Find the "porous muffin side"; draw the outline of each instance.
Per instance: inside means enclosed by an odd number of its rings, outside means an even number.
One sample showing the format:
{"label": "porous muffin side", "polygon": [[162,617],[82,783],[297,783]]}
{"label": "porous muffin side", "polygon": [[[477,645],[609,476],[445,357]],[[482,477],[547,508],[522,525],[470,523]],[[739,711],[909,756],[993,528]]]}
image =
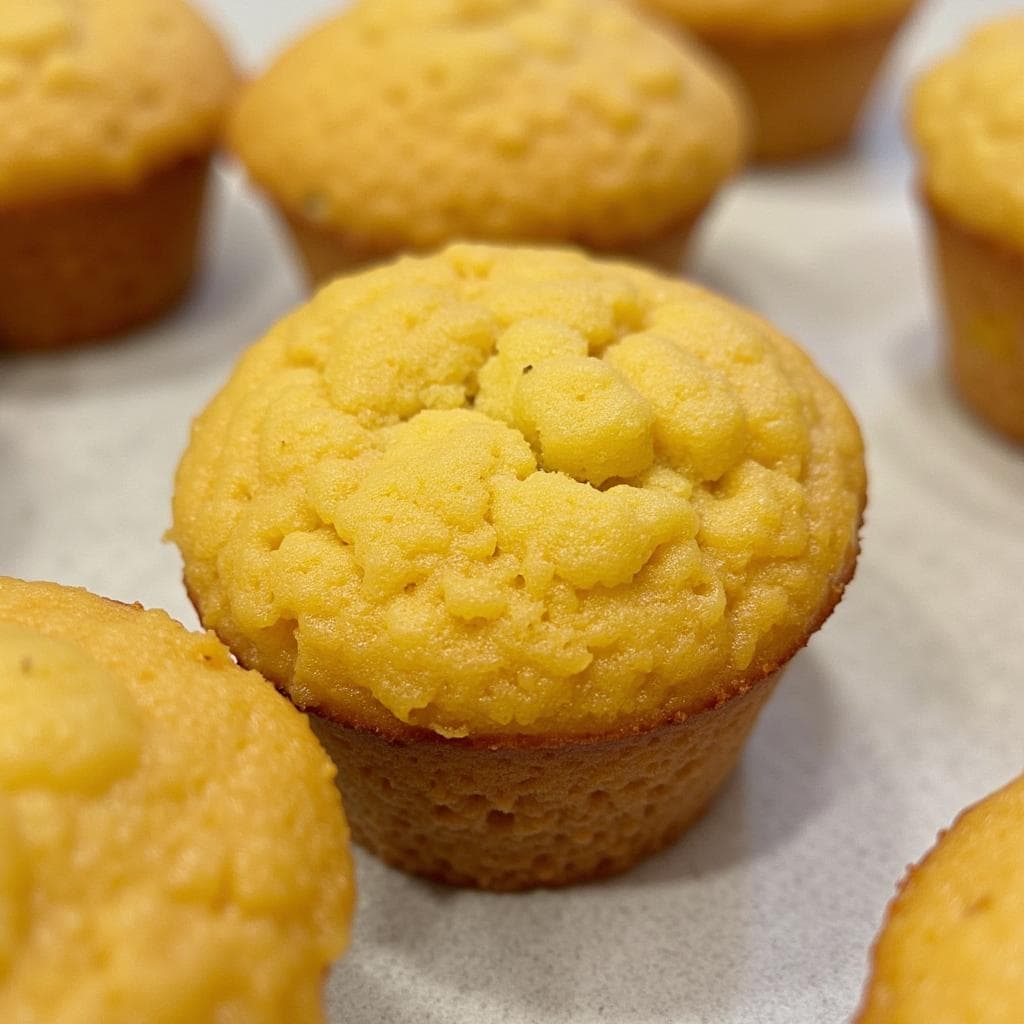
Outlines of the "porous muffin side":
{"label": "porous muffin side", "polygon": [[272,196],[298,231],[316,277],[332,266],[339,244],[357,261],[408,249],[424,250],[454,239],[569,241],[608,251],[640,245],[687,226],[741,162],[747,138],[743,102],[726,74],[692,45],[668,38],[621,5],[603,0],[421,0],[393,3],[360,0],[298,41],[244,91],[229,122],[228,139],[253,179]]}
{"label": "porous muffin side", "polygon": [[347,727],[315,713],[310,715],[314,730],[337,765],[355,840],[382,859],[400,869],[446,883],[503,891],[563,886],[622,873],[639,860],[665,848],[702,815],[734,768],[762,708],[772,695],[781,673],[774,673],[724,703],[647,729],[624,729],[619,735],[585,738],[552,735],[452,740],[421,730],[390,738],[371,730]]}
{"label": "porous muffin side", "polygon": [[800,647],[832,607],[854,567],[864,492],[862,448],[855,422],[839,395],[794,345],[757,318],[692,285],[568,252],[456,246],[431,259],[410,259],[330,285],[248,351],[229,383],[197,422],[177,475],[172,536],[183,552],[187,587],[206,624],[220,633],[244,663],[258,666],[300,705],[388,732],[398,723],[451,736],[598,735],[713,706],[772,673]]}
{"label": "porous muffin side", "polygon": [[147,612],[64,587],[0,578],[0,875],[0,1019],[86,1024],[185,1024],[200,1020],[323,1022],[320,1000],[324,970],[347,944],[353,889],[346,828],[330,763],[303,720],[259,676],[240,670],[213,636],[190,633],[161,612]]}
{"label": "porous muffin side", "polygon": [[1020,937],[1024,928],[1024,863],[1019,855],[1024,843],[1024,779],[1019,778],[963,812],[920,863],[909,870],[887,912],[885,923],[873,951],[873,968],[856,1024],[897,1024],[926,1021],[930,1024],[1015,1024],[1024,1018],[1024,973],[1021,969]]}

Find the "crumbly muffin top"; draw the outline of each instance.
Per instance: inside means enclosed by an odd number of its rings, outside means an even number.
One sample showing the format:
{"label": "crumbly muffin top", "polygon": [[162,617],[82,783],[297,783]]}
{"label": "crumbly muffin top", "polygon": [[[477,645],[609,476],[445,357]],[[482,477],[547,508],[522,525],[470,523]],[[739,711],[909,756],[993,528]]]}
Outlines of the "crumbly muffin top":
{"label": "crumbly muffin top", "polygon": [[858,429],[841,398],[798,349],[759,319],[694,286],[568,252],[455,245],[433,258],[409,259],[331,284],[254,346],[196,425],[177,477],[172,534],[184,554],[187,586],[204,620],[247,665],[260,666],[301,705],[376,725],[392,717],[448,735],[598,731],[716,702],[788,659],[830,608],[852,568],[865,486]]}
{"label": "crumbly muffin top", "polygon": [[1024,843],[1024,778],[1020,778],[963,813],[919,866],[911,869],[889,911],[888,919],[874,951],[874,971],[858,1021],[862,1024],[896,1024],[927,1021],[933,1024],[1017,1024],[1024,1019],[1024,861],[1020,856]]}
{"label": "crumbly muffin top", "polygon": [[131,184],[166,161],[202,152],[215,139],[235,78],[221,42],[183,0],[0,0],[0,202],[30,201]]}
{"label": "crumbly muffin top", "polygon": [[322,971],[346,944],[353,891],[346,828],[330,764],[305,722],[265,681],[238,668],[214,637],[190,633],[165,615],[102,600],[81,590],[0,579],[0,1020],[82,1024],[192,1024],[197,1021],[319,1022]]}
{"label": "crumbly muffin top", "polygon": [[1024,14],[996,20],[973,33],[959,51],[940,62],[920,79],[912,93],[909,113],[912,136],[921,154],[923,185],[929,197],[942,209],[975,230],[1016,247],[1024,247],[1024,76]]}
{"label": "crumbly muffin top", "polygon": [[229,124],[229,140],[253,176],[292,214],[351,237],[366,249],[429,248],[452,238],[567,240],[604,248],[637,241],[671,228],[702,205],[737,166],[744,146],[745,116],[731,81],[701,53],[654,30],[622,5],[604,0],[357,0],[341,14],[298,41],[245,90]]}
{"label": "crumbly muffin top", "polygon": [[649,0],[648,0],[632,0],[637,4],[668,15],[702,35],[734,37],[755,40],[765,36],[803,34],[852,28],[900,17],[913,7],[917,0]]}

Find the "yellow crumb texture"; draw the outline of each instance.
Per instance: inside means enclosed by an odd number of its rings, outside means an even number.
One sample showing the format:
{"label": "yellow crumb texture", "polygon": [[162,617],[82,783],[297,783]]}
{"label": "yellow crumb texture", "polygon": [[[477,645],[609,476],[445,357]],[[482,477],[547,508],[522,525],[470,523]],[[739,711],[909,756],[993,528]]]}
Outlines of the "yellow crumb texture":
{"label": "yellow crumb texture", "polygon": [[1024,843],[1024,778],[1020,778],[963,813],[919,866],[912,868],[892,906],[874,953],[874,970],[857,1024],[1017,1024],[1024,1019]]}
{"label": "yellow crumb texture", "polygon": [[739,164],[745,142],[745,112],[731,82],[691,45],[662,35],[617,2],[606,0],[359,0],[297,42],[245,90],[229,124],[229,140],[254,177],[293,215],[377,248],[430,247],[453,238],[570,240],[600,248],[639,241],[673,228],[701,207]]}
{"label": "yellow crumb texture", "polygon": [[937,64],[918,81],[910,101],[910,129],[922,159],[922,181],[927,194],[941,209],[968,227],[990,238],[1024,249],[1024,94],[1024,15],[1019,14],[989,23],[973,33],[959,51]]}
{"label": "yellow crumb texture", "polygon": [[216,638],[188,632],[161,612],[146,612],[55,585],[0,579],[0,1021],[57,1024],[321,1023],[320,993],[325,967],[347,946],[353,890],[347,831],[330,764],[304,720],[263,680],[238,668]]}
{"label": "yellow crumb texture", "polygon": [[789,37],[861,28],[902,17],[918,0],[763,0],[632,0],[635,4],[669,16],[703,35],[753,41],[778,36]]}
{"label": "yellow crumb texture", "polygon": [[234,73],[220,41],[183,0],[0,0],[0,202],[16,202],[55,198],[84,191],[130,185],[167,161],[201,153],[213,144],[234,84]]}
{"label": "yellow crumb texture", "polygon": [[314,705],[360,721],[384,714],[449,735],[595,731],[717,701],[787,658],[830,607],[855,555],[865,481],[859,432],[843,401],[798,349],[759,319],[694,286],[568,252],[457,245],[431,258],[412,258],[332,283],[254,346],[196,425],[177,477],[173,534],[184,555],[187,585],[204,619],[243,659],[285,685],[300,706]]}

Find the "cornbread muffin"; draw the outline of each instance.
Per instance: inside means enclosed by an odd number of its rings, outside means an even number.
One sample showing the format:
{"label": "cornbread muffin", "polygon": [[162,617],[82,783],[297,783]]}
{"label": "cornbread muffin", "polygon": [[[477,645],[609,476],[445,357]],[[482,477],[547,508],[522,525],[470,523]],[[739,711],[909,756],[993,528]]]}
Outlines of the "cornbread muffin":
{"label": "cornbread muffin", "polygon": [[192,274],[209,159],[233,83],[233,72],[220,41],[183,0],[0,0],[0,348],[45,348],[107,335],[154,316],[182,296]]}
{"label": "cornbread muffin", "polygon": [[947,321],[952,379],[965,402],[991,426],[1018,442],[1024,442],[1024,239],[1024,77],[1024,14],[994,21],[971,35],[960,51],[940,62],[920,79],[910,98],[909,124],[920,162],[920,189],[931,230],[939,289]]}
{"label": "cornbread muffin", "polygon": [[690,284],[569,252],[456,245],[431,258],[406,260],[330,284],[255,345],[196,424],[177,476],[172,534],[184,556],[186,586],[202,618],[246,665],[258,667],[306,711],[337,762],[354,836],[393,864],[446,881],[500,888],[563,883],[618,871],[670,841],[700,812],[728,773],[780,669],[828,615],[854,569],[865,483],[859,432],[841,397],[794,345],[757,318]]}
{"label": "cornbread muffin", "polygon": [[764,160],[791,160],[817,155],[847,144],[887,51],[916,0],[636,0],[632,1],[695,35],[735,71],[751,99],[755,123],[754,156]]}
{"label": "cornbread muffin", "polygon": [[890,908],[874,952],[874,968],[857,1024],[1017,1024],[1024,1019],[1024,859],[1024,778],[1019,778],[965,811],[920,864],[910,870]]}
{"label": "cornbread muffin", "polygon": [[572,241],[594,249],[626,252],[678,266],[687,232],[723,183],[738,167],[744,150],[745,113],[730,80],[691,44],[671,40],[611,0],[357,0],[334,19],[316,28],[285,51],[264,75],[246,88],[228,124],[230,145],[286,218],[313,282],[402,250],[428,250],[460,238],[500,241]]}
{"label": "cornbread muffin", "polygon": [[0,578],[0,964],[0,1021],[57,1024],[161,1024],[321,1022],[320,991],[325,968],[347,945],[353,890],[346,826],[329,762],[304,720],[255,674],[241,671],[213,637],[189,632],[163,614],[109,602],[80,590]]}

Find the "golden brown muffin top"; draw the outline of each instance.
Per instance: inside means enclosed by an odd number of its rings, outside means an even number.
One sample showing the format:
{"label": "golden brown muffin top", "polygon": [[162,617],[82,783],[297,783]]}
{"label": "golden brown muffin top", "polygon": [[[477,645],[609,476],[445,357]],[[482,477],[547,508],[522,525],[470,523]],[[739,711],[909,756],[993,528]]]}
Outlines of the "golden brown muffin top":
{"label": "golden brown muffin top", "polygon": [[714,703],[768,673],[797,649],[831,608],[852,569],[865,488],[858,427],[838,394],[796,347],[762,320],[693,285],[567,252],[457,245],[432,258],[406,260],[332,283],[255,345],[196,424],[177,476],[172,535],[183,552],[187,586],[203,618],[242,659],[281,683],[300,706],[383,727],[395,719],[450,735],[603,732]]}
{"label": "golden brown muffin top", "polygon": [[0,203],[28,201],[130,185],[168,161],[201,153],[213,144],[235,79],[223,44],[183,0],[0,0]]}
{"label": "golden brown muffin top", "polygon": [[671,229],[702,206],[739,164],[745,140],[745,113],[730,81],[703,54],[660,33],[617,2],[606,0],[359,0],[291,46],[243,94],[229,125],[229,141],[255,179],[293,215],[340,232],[369,249],[427,248],[455,238],[569,240],[604,248],[641,240]]}
{"label": "golden brown muffin top", "polygon": [[911,869],[889,911],[887,920],[874,951],[874,970],[857,1024],[1017,1024],[1024,1019],[1024,887],[1024,778],[1020,778],[965,811],[920,864]]}
{"label": "golden brown muffin top", "polygon": [[909,111],[910,131],[921,156],[921,176],[926,195],[944,211],[985,236],[1024,249],[1024,73],[1024,14],[996,20],[972,33],[957,52],[943,60],[921,77],[911,95]]}
{"label": "golden brown muffin top", "polygon": [[914,6],[917,0],[632,0],[636,4],[667,15],[700,34],[711,37],[722,36],[753,41],[771,37],[826,33],[851,29],[899,18]]}
{"label": "golden brown muffin top", "polygon": [[198,1021],[319,1022],[322,973],[347,944],[353,889],[346,828],[330,764],[305,721],[260,677],[240,670],[213,636],[190,633],[161,612],[147,612],[59,586],[0,579],[0,1020],[79,1024],[193,1024]]}

